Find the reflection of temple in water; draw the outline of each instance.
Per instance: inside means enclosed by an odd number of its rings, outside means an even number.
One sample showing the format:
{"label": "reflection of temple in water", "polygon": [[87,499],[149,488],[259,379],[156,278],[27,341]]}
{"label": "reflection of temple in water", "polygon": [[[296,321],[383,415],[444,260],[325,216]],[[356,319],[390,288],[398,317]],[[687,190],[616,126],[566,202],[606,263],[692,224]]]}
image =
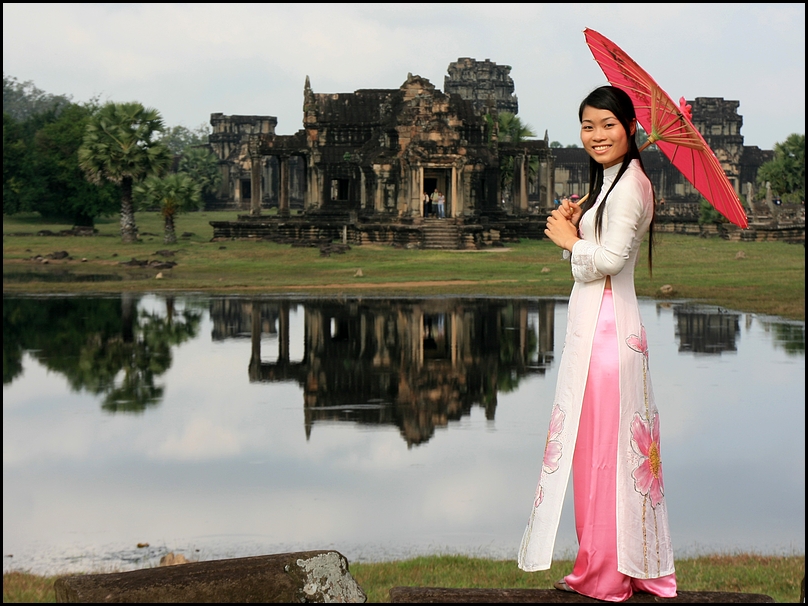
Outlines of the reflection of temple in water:
{"label": "reflection of temple in water", "polygon": [[[482,407],[488,420],[494,419],[498,393],[512,391],[526,375],[543,374],[553,361],[555,300],[526,300],[437,298],[433,299],[277,300],[220,299],[211,301],[214,340],[251,335],[250,382],[295,381],[303,388],[306,433],[308,438],[315,422],[349,421],[359,423],[396,425],[409,446],[429,441],[436,429],[469,414],[475,404]],[[302,361],[290,360],[290,311],[303,310]],[[262,351],[262,334],[277,337],[277,352]]]}
{"label": "reflection of temple in water", "polygon": [[713,308],[702,306],[695,307],[683,305],[674,307],[676,335],[679,339],[679,351],[710,354],[719,354],[723,352],[737,352],[736,337],[739,333],[739,326],[740,314],[727,311],[721,308]]}

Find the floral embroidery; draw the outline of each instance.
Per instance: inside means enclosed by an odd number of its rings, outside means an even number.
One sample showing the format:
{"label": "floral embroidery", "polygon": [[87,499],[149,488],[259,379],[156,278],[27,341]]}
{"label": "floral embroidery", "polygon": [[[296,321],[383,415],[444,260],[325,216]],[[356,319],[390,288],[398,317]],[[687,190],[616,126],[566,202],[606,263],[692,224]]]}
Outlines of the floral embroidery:
{"label": "floral embroidery", "polygon": [[543,488],[540,483],[537,487],[536,495],[535,497],[534,504],[534,508],[538,507],[542,502],[543,501],[544,493]]}
{"label": "floral embroidery", "polygon": [[639,336],[632,334],[627,337],[626,342],[630,349],[642,354],[648,360],[648,349],[646,332],[644,326],[641,326],[641,335]]}
{"label": "floral embroidery", "polygon": [[662,502],[664,495],[659,435],[659,422],[658,415],[654,414],[650,422],[643,420],[639,414],[635,412],[631,425],[632,446],[635,452],[643,458],[632,473],[632,477],[635,481],[635,488],[639,493],[650,497],[651,506],[655,508]]}
{"label": "floral embroidery", "polygon": [[543,500],[544,492],[542,485],[542,481],[546,474],[554,473],[559,468],[559,461],[562,455],[562,443],[557,439],[563,430],[565,414],[558,405],[554,405],[550,421],[545,448],[540,479],[536,491],[534,503],[534,507],[538,507]]}
{"label": "floral embroidery", "polygon": [[545,472],[549,474],[554,472],[558,469],[562,448],[562,443],[556,439],[560,436],[564,424],[565,414],[558,405],[555,405],[552,412],[547,437],[542,467]]}

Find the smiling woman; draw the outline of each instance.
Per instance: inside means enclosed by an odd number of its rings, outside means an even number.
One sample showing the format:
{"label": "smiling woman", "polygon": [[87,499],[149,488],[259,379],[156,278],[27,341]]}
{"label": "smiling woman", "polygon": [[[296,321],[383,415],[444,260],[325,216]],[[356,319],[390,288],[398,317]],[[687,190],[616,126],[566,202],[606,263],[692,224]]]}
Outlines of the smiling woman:
{"label": "smiling woman", "polygon": [[519,552],[519,568],[529,572],[549,569],[570,472],[573,478],[579,548],[573,572],[557,582],[555,588],[609,601],[626,601],[637,590],[668,598],[676,596],[676,583],[661,465],[659,419],[649,374],[646,332],[635,293],[634,271],[643,239],[649,234],[649,253],[653,245],[654,191],[644,169],[634,135],[636,131],[636,112],[630,97],[620,88],[605,86],[594,90],[580,103],[581,141],[590,157],[588,198],[582,206],[566,201],[548,217],[545,234],[571,258],[574,285],[570,297],[569,318],[551,424],[558,426],[556,452],[561,449],[560,465],[551,471],[542,467],[535,499]]}

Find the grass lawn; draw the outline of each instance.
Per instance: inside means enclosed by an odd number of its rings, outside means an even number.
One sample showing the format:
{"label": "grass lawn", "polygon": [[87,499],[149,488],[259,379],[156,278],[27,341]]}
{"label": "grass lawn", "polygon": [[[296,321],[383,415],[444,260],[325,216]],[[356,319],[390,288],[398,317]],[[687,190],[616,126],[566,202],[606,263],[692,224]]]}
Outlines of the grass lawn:
{"label": "grass lawn", "polygon": [[[136,217],[142,241],[131,244],[121,243],[117,217],[97,221],[98,234],[90,237],[35,235],[43,229],[58,233],[70,225],[50,224],[33,214],[4,217],[3,262],[4,292],[53,293],[144,291],[236,293],[354,294],[567,296],[573,284],[568,262],[562,260],[559,249],[547,240],[525,240],[502,247],[475,251],[404,250],[378,245],[355,246],[343,254],[321,255],[319,249],[260,241],[212,242],[211,220],[234,220],[238,212],[197,212],[180,215],[177,222],[178,244],[164,245],[162,219],[158,213],[138,213]],[[690,299],[738,310],[804,320],[804,246],[775,242],[742,243],[677,234],[658,234],[655,248],[653,278],[649,275],[643,250],[636,272],[637,295],[654,298]],[[176,267],[161,270],[121,265],[131,259],[176,262]],[[68,259],[32,260],[60,251],[68,252]],[[664,297],[659,290],[664,285],[670,285],[674,292]]]}

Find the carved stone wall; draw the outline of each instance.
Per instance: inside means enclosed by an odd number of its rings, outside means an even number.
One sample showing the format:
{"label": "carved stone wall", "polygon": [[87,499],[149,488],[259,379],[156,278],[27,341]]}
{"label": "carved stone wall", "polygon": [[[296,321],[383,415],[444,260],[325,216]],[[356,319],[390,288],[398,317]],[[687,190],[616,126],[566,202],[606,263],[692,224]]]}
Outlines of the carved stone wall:
{"label": "carved stone wall", "polygon": [[457,94],[462,98],[471,102],[477,110],[482,112],[489,107],[495,107],[497,111],[518,114],[518,100],[514,92],[515,88],[513,80],[510,76],[511,67],[507,65],[498,65],[487,59],[481,62],[471,58],[459,58],[457,62],[452,63],[447,67],[448,74],[444,79],[444,90],[446,94]]}

